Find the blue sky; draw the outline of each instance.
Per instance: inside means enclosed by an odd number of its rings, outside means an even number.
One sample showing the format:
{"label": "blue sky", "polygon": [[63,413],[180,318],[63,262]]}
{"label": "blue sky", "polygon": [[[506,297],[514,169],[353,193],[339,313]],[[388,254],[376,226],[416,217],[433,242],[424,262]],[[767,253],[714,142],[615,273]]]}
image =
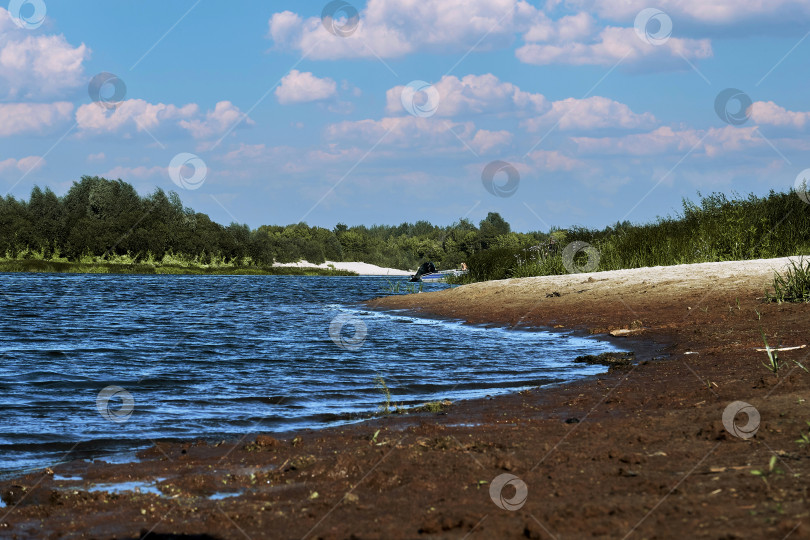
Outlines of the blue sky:
{"label": "blue sky", "polygon": [[[359,0],[323,19],[328,2],[99,1],[15,0],[0,9],[0,189],[25,199],[36,184],[63,194],[82,174],[121,178],[145,194],[159,187],[178,191],[186,204],[222,223],[285,224],[304,220],[314,225],[397,223],[422,219],[446,225],[464,216],[476,221],[498,210],[517,230],[547,230],[549,226],[603,226],[620,220],[645,221],[678,211],[682,198],[715,191],[762,194],[791,188],[799,172],[810,167],[808,80],[810,76],[810,4],[803,0],[663,0],[658,2],[593,0],[530,2],[509,0]],[[92,102],[87,85],[100,73],[110,73],[127,87],[124,97],[112,99],[113,85],[102,86],[100,102]],[[515,190],[504,193],[508,169],[494,175],[492,191],[486,190],[481,172],[494,160],[511,165]],[[737,97],[716,108],[716,97],[727,88],[738,89]]]}

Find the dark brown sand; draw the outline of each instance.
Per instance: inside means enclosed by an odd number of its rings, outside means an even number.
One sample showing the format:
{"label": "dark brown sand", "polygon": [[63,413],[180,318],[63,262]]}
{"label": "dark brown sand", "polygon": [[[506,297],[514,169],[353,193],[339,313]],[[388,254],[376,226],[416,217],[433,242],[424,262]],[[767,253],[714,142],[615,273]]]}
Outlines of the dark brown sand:
{"label": "dark brown sand", "polygon": [[[763,267],[743,273],[683,266],[677,279],[663,270],[626,274],[608,273],[487,283],[442,292],[386,298],[369,303],[376,309],[405,309],[429,316],[462,318],[473,323],[555,327],[597,334],[626,329],[621,345],[636,352],[636,364],[582,382],[487,399],[455,403],[442,412],[394,415],[343,428],[304,432],[283,439],[254,434],[244,440],[219,444],[165,444],[140,453],[141,462],[122,465],[74,462],[0,484],[6,508],[0,508],[0,538],[139,538],[149,532],[154,538],[748,538],[810,538],[810,445],[798,443],[810,420],[810,376],[792,361],[808,362],[809,348],[780,352],[784,367],[776,376],[763,366],[761,328],[772,346],[798,346],[810,343],[810,305],[769,305],[760,300],[772,272]],[[754,437],[736,437],[723,424],[724,409],[737,400],[755,407],[761,419]],[[490,495],[491,482],[504,473],[517,478],[498,493],[508,502],[524,484],[528,494],[516,510],[500,508]],[[88,492],[92,485],[134,481],[155,485],[161,494]],[[81,477],[78,481],[55,480],[55,475]],[[744,428],[747,418],[741,413],[735,424]]]}

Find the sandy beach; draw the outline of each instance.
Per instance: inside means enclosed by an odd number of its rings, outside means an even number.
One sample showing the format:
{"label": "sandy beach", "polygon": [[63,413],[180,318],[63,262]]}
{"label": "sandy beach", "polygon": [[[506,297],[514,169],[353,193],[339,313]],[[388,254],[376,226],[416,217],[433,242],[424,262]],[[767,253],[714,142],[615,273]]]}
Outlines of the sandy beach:
{"label": "sandy beach", "polygon": [[387,268],[367,263],[359,262],[350,262],[326,261],[321,264],[310,263],[305,260],[292,263],[276,263],[272,266],[281,267],[306,268],[314,268],[344,270],[354,272],[362,276],[410,276],[416,273],[393,268]]}
{"label": "sandy beach", "polygon": [[[236,442],[161,444],[139,454],[140,462],[120,464],[73,462],[1,483],[0,536],[11,538],[59,537],[136,538],[146,535],[205,534],[207,538],[810,538],[807,479],[810,474],[810,445],[799,443],[810,422],[810,375],[794,362],[809,364],[810,333],[807,328],[810,304],[766,304],[761,298],[773,277],[789,260],[774,260],[716,263],[479,283],[438,292],[384,298],[369,302],[369,307],[525,329],[539,327],[602,336],[636,355],[633,363],[583,381],[450,405],[441,411],[387,416],[349,426],[284,436],[253,434]],[[763,331],[785,365],[776,375],[764,367]],[[129,481],[140,490],[115,493],[102,486]],[[733,414],[741,401],[755,416]],[[491,491],[507,478],[511,484]]]}

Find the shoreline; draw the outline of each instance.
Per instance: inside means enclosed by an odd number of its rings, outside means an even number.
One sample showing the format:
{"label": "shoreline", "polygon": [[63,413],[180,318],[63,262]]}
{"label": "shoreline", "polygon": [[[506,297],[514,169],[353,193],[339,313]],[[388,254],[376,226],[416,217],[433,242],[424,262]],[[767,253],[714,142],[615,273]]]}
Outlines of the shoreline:
{"label": "shoreline", "polygon": [[[403,405],[396,400],[391,401],[392,411],[387,413],[371,410],[360,412],[333,414],[336,418],[328,424],[293,427],[265,432],[281,438],[293,437],[301,431],[316,432],[335,429],[343,429],[352,425],[369,423],[384,419],[393,421],[401,418],[406,424],[408,418],[427,411],[432,405],[441,404],[443,411],[463,403],[469,403],[479,407],[487,400],[528,391],[546,391],[563,385],[581,382],[593,381],[609,372],[608,364],[599,364],[603,370],[598,373],[577,376],[562,380],[551,380],[542,384],[516,387],[493,387],[475,397],[456,397],[451,394],[444,395],[432,401],[416,401]],[[192,437],[171,437],[150,439],[150,443],[108,451],[101,451],[85,448],[94,444],[95,440],[81,440],[70,453],[77,458],[94,461],[110,461],[126,464],[137,462],[135,455],[149,448],[152,444],[181,445],[203,440],[210,444],[219,442],[232,443],[241,437],[219,434]],[[546,327],[525,327],[514,330],[529,333],[542,332],[566,337],[594,339],[601,343],[608,343],[620,352],[628,349],[642,358],[649,357],[647,351],[653,346],[641,340],[634,342],[609,336],[593,336],[580,331]],[[56,464],[50,463],[21,469],[0,471],[0,483],[43,470],[48,467],[55,467],[69,461],[63,461]],[[461,320],[435,316],[435,321],[465,324]],[[397,316],[408,316],[407,312],[396,310],[384,310]],[[499,325],[475,325],[482,329],[503,328]],[[257,436],[261,432],[249,432],[247,436]],[[131,460],[122,461],[123,456],[132,456]],[[570,361],[573,368],[574,356]],[[356,304],[362,306],[365,302]]]}
{"label": "shoreline", "polygon": [[[219,538],[262,537],[275,530],[285,537],[343,538],[353,534],[372,537],[549,537],[683,537],[773,537],[807,538],[810,534],[806,479],[810,471],[810,447],[795,443],[810,417],[810,376],[789,362],[806,361],[807,349],[779,352],[787,367],[776,377],[762,365],[760,326],[774,347],[806,345],[809,304],[764,304],[760,299],[774,261],[693,268],[646,269],[473,284],[438,292],[383,298],[366,303],[372,309],[405,309],[414,314],[517,327],[544,326],[605,337],[610,331],[627,330],[626,337],[612,337],[638,354],[636,365],[559,386],[454,403],[445,412],[381,417],[346,426],[302,431],[282,437],[254,434],[239,443],[165,443],[138,453],[141,463],[110,465],[73,463],[53,468],[56,475],[81,475],[82,482],[64,482],[45,471],[0,483],[0,492],[8,506],[0,516],[0,529],[23,538],[40,519],[45,533],[133,536],[148,530],[163,533],[207,533]],[[498,508],[488,492],[494,479],[504,473],[514,475],[529,487],[525,506],[514,512]],[[733,401],[752,403],[762,417],[756,436],[746,439],[733,435],[723,423],[723,411]],[[125,481],[150,482],[160,494],[90,492],[90,484]],[[767,469],[771,456],[777,457],[773,470]]]}
{"label": "shoreline", "polygon": [[53,273],[76,274],[114,274],[137,275],[287,275],[320,276],[378,276],[401,277],[410,276],[412,272],[378,266],[360,262],[326,262],[320,265],[315,265],[302,260],[297,263],[277,263],[269,267],[245,266],[222,266],[218,267],[190,266],[131,263],[127,264],[101,262],[85,263],[29,259],[27,260],[10,260],[0,261],[0,273]]}

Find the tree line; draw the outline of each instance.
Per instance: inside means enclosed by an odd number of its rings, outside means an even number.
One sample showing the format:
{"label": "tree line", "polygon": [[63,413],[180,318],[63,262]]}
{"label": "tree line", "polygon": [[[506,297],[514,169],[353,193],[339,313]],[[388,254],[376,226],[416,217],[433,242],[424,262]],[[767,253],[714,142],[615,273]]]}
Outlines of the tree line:
{"label": "tree line", "polygon": [[[466,261],[471,271],[468,279],[476,280],[562,273],[569,271],[563,263],[562,247],[575,241],[593,246],[600,254],[598,270],[810,254],[810,204],[793,192],[770,192],[766,197],[711,194],[693,202],[685,199],[680,213],[643,224],[623,222],[599,229],[576,227],[518,234],[498,213],[490,213],[477,224],[463,218],[449,226],[438,226],[425,221],[397,225],[351,226],[339,223],[332,229],[299,223],[283,226],[266,224],[255,229],[236,223],[225,226],[183,205],[177,193],[158,189],[143,197],[125,181],[85,176],[61,196],[35,186],[27,202],[10,196],[0,199],[0,257],[17,260],[30,259],[76,262],[160,263],[205,266],[269,267],[275,262],[357,261],[414,271],[423,261],[431,260],[440,269],[456,268]],[[554,254],[541,248],[552,239],[556,241]]]}
{"label": "tree line", "polygon": [[422,261],[431,260],[442,268],[456,267],[474,253],[494,246],[527,245],[541,241],[542,233],[513,233],[509,224],[498,213],[491,213],[477,225],[465,219],[444,227],[421,221],[393,226],[348,226],[339,222],[332,230],[300,223],[285,226],[264,225],[255,229],[236,223],[224,226],[211,220],[207,215],[184,206],[178,194],[159,189],[141,197],[131,185],[121,180],[84,176],[61,197],[49,189],[34,187],[27,202],[8,196],[0,199],[0,254],[9,259],[40,258],[46,260],[80,261],[89,257],[104,261],[125,257],[133,262],[179,260],[203,265],[268,266],[276,262],[293,262],[303,260],[318,264],[327,261],[357,261],[404,269],[415,269]]}

